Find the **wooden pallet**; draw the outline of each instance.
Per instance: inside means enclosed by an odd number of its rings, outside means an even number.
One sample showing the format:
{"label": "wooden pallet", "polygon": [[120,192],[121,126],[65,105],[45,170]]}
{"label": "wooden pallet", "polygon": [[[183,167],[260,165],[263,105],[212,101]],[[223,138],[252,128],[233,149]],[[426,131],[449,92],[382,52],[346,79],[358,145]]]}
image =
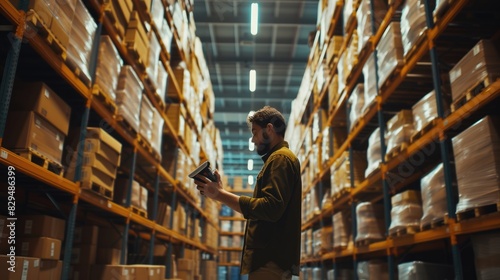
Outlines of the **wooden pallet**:
{"label": "wooden pallet", "polygon": [[356,241],[355,242],[356,247],[364,247],[368,246],[373,243],[380,241],[381,241],[381,239],[367,238],[368,239],[364,239]]}
{"label": "wooden pallet", "polygon": [[348,246],[346,245],[342,245],[338,246],[334,246],[333,249],[336,251],[341,251],[346,250]]}
{"label": "wooden pallet", "polygon": [[38,151],[31,149],[33,148],[30,148],[26,149],[17,149],[13,150],[13,152],[35,164],[42,167],[55,174],[61,176],[63,176],[64,170],[63,166],[59,163],[52,160]]}
{"label": "wooden pallet", "polygon": [[436,126],[438,118],[436,116],[436,118],[427,123],[420,131],[414,132],[410,138],[410,143],[413,143],[419,139],[425,134],[429,131]]}
{"label": "wooden pallet", "polygon": [[112,114],[112,115],[116,115],[117,111],[117,107],[113,100],[105,93],[103,91],[97,84],[92,88],[93,97],[100,101]]}
{"label": "wooden pallet", "polygon": [[350,194],[350,190],[349,188],[345,188],[343,189],[342,189],[338,192],[333,195],[332,196],[333,201],[335,201],[341,199],[341,198],[346,196]]}
{"label": "wooden pallet", "polygon": [[105,9],[104,10],[106,18],[108,19],[111,25],[116,33],[120,38],[124,38],[125,34],[125,29],[120,22],[116,19],[116,15],[114,14],[112,9],[108,6],[113,4],[110,3],[109,1],[109,3],[105,5]]}
{"label": "wooden pallet", "polygon": [[420,230],[423,231],[424,231],[441,227],[447,224],[449,224],[448,223],[447,219],[444,218],[439,220],[433,221],[430,222],[430,223],[423,225],[421,225]]}
{"label": "wooden pallet", "polygon": [[489,76],[488,76],[483,79],[475,83],[471,88],[466,91],[466,93],[454,101],[451,105],[451,112],[453,112],[457,110],[463,106],[473,98],[482,92],[486,88],[495,81],[491,80]]}
{"label": "wooden pallet", "polygon": [[38,35],[44,39],[54,52],[60,56],[63,61],[66,61],[67,57],[66,49],[59,40],[53,33],[49,27],[43,22],[41,18],[37,13],[37,12],[33,10],[29,10],[26,15],[26,22],[28,27],[25,32],[24,37],[29,38]]}
{"label": "wooden pallet", "polygon": [[138,133],[134,127],[129,123],[129,121],[122,116],[120,115],[114,115],[115,120],[123,126],[130,134],[133,138],[136,138],[138,134]]}
{"label": "wooden pallet", "polygon": [[71,59],[67,59],[66,61],[66,65],[72,70],[75,75],[76,76],[88,87],[90,87],[92,83],[91,79],[87,76],[78,64],[74,63]]}
{"label": "wooden pallet", "polygon": [[94,182],[90,182],[84,181],[86,182],[81,182],[81,189],[85,191],[88,191],[101,196],[108,199],[112,200],[113,198],[113,188],[111,188],[107,186],[103,186]]}
{"label": "wooden pallet", "polygon": [[152,155],[155,160],[160,161],[161,158],[159,154],[153,149],[151,145],[142,135],[138,134],[137,140],[138,140],[139,145],[145,149],[148,153]]}
{"label": "wooden pallet", "polygon": [[136,61],[136,65],[140,68],[141,71],[145,71],[146,69],[146,63],[141,57],[138,51],[136,46],[133,44],[129,44],[131,43],[127,44],[127,50],[128,52],[131,56]]}
{"label": "wooden pallet", "polygon": [[482,216],[493,213],[500,212],[500,202],[495,203],[497,204],[492,204],[471,208],[466,210],[455,214],[458,222],[465,220]]}
{"label": "wooden pallet", "polygon": [[391,151],[385,155],[385,160],[388,161],[396,157],[407,149],[408,145],[408,143],[404,142],[399,145],[399,146],[395,148]]}
{"label": "wooden pallet", "polygon": [[385,91],[389,86],[389,85],[393,83],[393,82],[399,74],[402,68],[402,65],[404,64],[398,64],[394,70],[390,73],[379,89],[379,92],[385,92]]}
{"label": "wooden pallet", "polygon": [[135,206],[132,206],[130,207],[132,212],[142,217],[147,219],[148,218],[147,211],[139,208]]}
{"label": "wooden pallet", "polygon": [[401,227],[389,232],[389,236],[394,237],[398,237],[406,235],[412,235],[420,231],[420,227],[418,226],[404,226],[406,227]]}
{"label": "wooden pallet", "polygon": [[428,31],[427,26],[420,34],[416,41],[409,50],[404,57],[405,62],[408,63],[409,61],[420,47],[421,47],[424,41],[426,40]]}

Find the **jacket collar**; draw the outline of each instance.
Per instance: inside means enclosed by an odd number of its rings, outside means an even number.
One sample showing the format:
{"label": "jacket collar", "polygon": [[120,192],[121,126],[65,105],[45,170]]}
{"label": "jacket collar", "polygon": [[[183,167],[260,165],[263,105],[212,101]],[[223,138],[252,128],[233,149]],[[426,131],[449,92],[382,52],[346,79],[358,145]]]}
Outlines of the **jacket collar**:
{"label": "jacket collar", "polygon": [[280,149],[284,147],[289,148],[289,146],[288,142],[287,142],[283,140],[284,141],[282,141],[274,146],[274,147],[270,149],[270,151],[261,157],[264,162],[266,162],[268,158],[269,158],[271,154]]}

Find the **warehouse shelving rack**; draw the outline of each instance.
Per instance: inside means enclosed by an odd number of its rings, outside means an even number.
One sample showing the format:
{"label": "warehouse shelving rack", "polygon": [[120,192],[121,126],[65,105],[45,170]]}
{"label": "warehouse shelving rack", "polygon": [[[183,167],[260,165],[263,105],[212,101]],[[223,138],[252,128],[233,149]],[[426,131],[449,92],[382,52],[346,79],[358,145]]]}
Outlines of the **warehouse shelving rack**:
{"label": "warehouse shelving rack", "polygon": [[[424,85],[429,89],[435,89],[439,117],[434,122],[434,126],[395,157],[385,161],[385,139],[381,136],[382,161],[377,171],[371,174],[360,184],[346,191],[343,195],[333,198],[332,206],[322,209],[320,214],[303,223],[302,231],[323,226],[323,221],[339,211],[351,209],[353,220],[351,234],[356,236],[356,201],[383,201],[385,212],[385,229],[388,230],[390,225],[390,195],[418,180],[429,168],[430,162],[422,163],[424,168],[402,179],[393,177],[403,165],[414,162],[423,154],[431,149],[435,151],[433,162],[440,156],[444,166],[448,216],[444,225],[408,235],[386,239],[366,246],[358,246],[327,252],[318,257],[307,258],[302,260],[303,265],[332,263],[335,271],[345,262],[350,260],[355,273],[358,261],[364,258],[387,257],[390,279],[396,279],[395,272],[397,268],[396,256],[407,253],[417,245],[421,251],[430,251],[436,242],[444,241],[450,244],[453,268],[457,279],[464,279],[464,275],[459,240],[469,234],[492,230],[500,228],[500,216],[496,213],[474,219],[457,220],[455,214],[457,191],[453,188],[454,170],[452,164],[453,156],[449,139],[463,130],[482,115],[481,111],[500,99],[500,81],[494,82],[474,97],[462,107],[450,113],[447,107],[443,104],[444,94],[442,90],[441,72],[444,67],[440,64],[438,48],[442,43],[441,38],[454,20],[461,12],[468,11],[467,4],[474,5],[477,1],[456,0],[447,2],[447,8],[444,13],[437,17],[433,17],[429,1],[425,1],[427,31],[405,59],[404,65],[395,72],[386,84],[376,86],[379,90],[375,103],[360,119],[358,123],[348,134],[346,141],[332,154],[324,166],[320,164],[315,178],[304,187],[304,196],[313,188],[321,188],[330,173],[329,168],[345,151],[349,151],[351,162],[353,149],[361,144],[359,139],[365,137],[378,126],[383,136],[388,108],[393,110],[402,109],[402,105],[391,107],[391,99],[402,98],[395,91],[408,80],[412,71],[420,71],[419,64],[425,58],[430,64],[426,70],[431,73],[430,84]],[[361,69],[373,52],[376,58],[376,48],[391,20],[396,17],[402,1],[390,1],[387,12],[378,30],[372,30],[372,35],[360,54],[347,79],[346,86],[333,110],[328,113],[328,126],[345,126],[345,117],[348,113],[347,100],[361,77]],[[328,93],[328,86],[332,81],[337,70],[338,58],[346,49],[357,24],[354,11],[343,34],[344,40],[339,53],[333,60],[325,62],[332,67],[321,91],[317,96],[313,96],[311,88],[317,76],[317,71],[313,76],[308,95],[309,102],[302,107],[299,117],[307,128],[312,126],[312,116],[321,108]],[[340,11],[345,1],[338,0],[326,38],[331,38],[339,29]],[[478,34],[472,40],[482,36],[498,36],[499,28],[498,24],[492,24],[489,30],[474,29]],[[309,61],[313,58],[316,49],[320,48],[319,62],[324,59],[328,45],[315,40]],[[462,57],[473,45],[470,41],[463,45],[468,49],[459,51]],[[303,145],[306,135],[302,135],[298,144]],[[324,280],[326,269],[323,265],[322,275]],[[311,162],[307,159],[303,164],[303,168]],[[351,186],[354,186],[354,179],[351,175]],[[353,167],[351,163],[351,174],[353,174]],[[374,15],[373,1],[371,7]]]}
{"label": "warehouse shelving rack", "polygon": [[[118,220],[126,226],[122,233],[123,243],[120,263],[126,264],[128,236],[134,233],[131,223],[144,231],[137,235],[150,240],[146,263],[152,263],[155,241],[167,242],[169,252],[166,263],[167,276],[171,274],[171,258],[174,244],[181,244],[181,254],[186,245],[200,250],[213,258],[217,254],[216,249],[196,241],[192,237],[172,230],[174,206],[171,213],[170,229],[155,223],[159,198],[162,192],[167,193],[172,207],[181,202],[190,216],[200,218],[200,224],[211,223],[218,231],[218,223],[202,209],[185,189],[184,183],[177,180],[162,167],[160,160],[138,143],[138,139],[132,135],[115,120],[112,115],[100,101],[94,98],[91,86],[85,83],[64,61],[39,34],[33,33],[26,21],[26,8],[29,1],[21,0],[19,10],[8,1],[0,1],[0,12],[3,18],[14,27],[15,32],[8,33],[10,43],[3,71],[0,91],[0,163],[4,166],[13,166],[18,174],[23,174],[38,184],[48,185],[47,194],[56,209],[66,212],[58,214],[66,217],[66,237],[64,245],[64,253],[62,279],[68,279],[74,228],[78,211],[82,211],[82,205]],[[132,183],[128,185],[126,205],[120,205],[109,200],[80,190],[80,183],[82,159],[79,155],[78,164],[74,182],[34,164],[11,151],[1,146],[2,139],[6,132],[5,127],[10,100],[22,47],[26,41],[35,54],[54,71],[56,78],[64,83],[66,91],[75,91],[83,112],[80,122],[80,144],[85,136],[86,128],[92,116],[97,116],[121,139],[123,144],[131,148],[128,172],[129,179],[134,179],[139,172],[147,173],[154,183],[150,187],[154,194],[154,206],[152,212],[152,217],[146,218],[134,212],[130,206],[131,190]],[[108,19],[104,14],[104,4],[100,4],[95,0],[83,1],[91,12],[98,15],[98,26],[95,37],[90,71],[92,76],[95,71],[99,38],[105,32],[112,37],[121,57],[139,73],[143,73],[120,42]],[[145,94],[161,114],[165,122],[164,137],[172,138],[175,144],[188,154],[188,149],[175,133],[164,111],[164,101],[155,96],[144,77],[140,77],[145,86]],[[175,32],[172,45],[178,48],[180,59],[190,65],[190,58],[183,53],[178,35],[166,6],[164,7],[168,22]],[[163,45],[160,58],[170,77],[173,77],[173,71],[170,65],[171,56]],[[175,79],[169,79],[169,84],[175,88],[180,101],[185,103],[181,90]],[[53,197],[60,196],[61,192],[70,199],[60,204]],[[194,123],[194,117],[188,112],[188,123]],[[142,20],[147,20],[147,12],[141,11]],[[206,159],[206,153],[202,150],[200,156]],[[141,0],[134,0],[134,5],[139,5]],[[153,31],[158,37],[158,30],[153,27]],[[137,169],[147,167],[147,171]],[[203,117],[204,125],[207,120]],[[49,193],[56,193],[52,197]],[[168,184],[168,188],[162,186]]]}

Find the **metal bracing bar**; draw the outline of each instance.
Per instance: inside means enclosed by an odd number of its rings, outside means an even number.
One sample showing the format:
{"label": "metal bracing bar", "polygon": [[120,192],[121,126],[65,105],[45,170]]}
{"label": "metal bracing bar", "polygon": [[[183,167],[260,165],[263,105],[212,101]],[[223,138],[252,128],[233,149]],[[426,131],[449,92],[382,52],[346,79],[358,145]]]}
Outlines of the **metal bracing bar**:
{"label": "metal bracing bar", "polygon": [[61,280],[69,279],[70,266],[72,253],[73,243],[74,231],[78,204],[76,198],[71,208],[68,218],[66,222],[66,234],[64,242],[64,250],[63,265],[61,275]]}
{"label": "metal bracing bar", "polygon": [[99,22],[94,37],[91,55],[90,57],[89,70],[89,74],[93,82],[94,80],[95,82],[95,77],[97,65],[99,51],[99,47],[101,40],[100,40],[102,32],[103,26],[103,22]]}
{"label": "metal bracing bar", "polygon": [[49,192],[44,192],[47,197],[51,202],[58,212],[61,213],[62,217],[63,215],[65,219],[67,218],[64,214],[64,213],[61,208],[57,202]]}

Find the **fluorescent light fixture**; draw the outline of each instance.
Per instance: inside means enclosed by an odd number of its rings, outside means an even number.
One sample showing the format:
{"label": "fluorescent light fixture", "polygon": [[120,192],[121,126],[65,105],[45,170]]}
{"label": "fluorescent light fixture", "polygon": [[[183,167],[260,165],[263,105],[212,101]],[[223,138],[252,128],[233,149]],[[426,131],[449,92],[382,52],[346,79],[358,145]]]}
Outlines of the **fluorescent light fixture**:
{"label": "fluorescent light fixture", "polygon": [[249,171],[253,170],[253,162],[254,164],[253,159],[249,159],[247,165],[247,167]]}
{"label": "fluorescent light fixture", "polygon": [[251,6],[251,33],[252,35],[256,35],[258,31],[258,3],[252,3]]}
{"label": "fluorescent light fixture", "polygon": [[249,140],[249,151],[254,151],[255,146],[253,142],[252,141],[252,137],[250,137]]}
{"label": "fluorescent light fixture", "polygon": [[252,69],[249,73],[249,90],[252,92],[254,92],[256,88],[256,70]]}
{"label": "fluorescent light fixture", "polygon": [[254,177],[251,175],[249,175],[248,178],[248,183],[249,185],[253,185],[254,183]]}

